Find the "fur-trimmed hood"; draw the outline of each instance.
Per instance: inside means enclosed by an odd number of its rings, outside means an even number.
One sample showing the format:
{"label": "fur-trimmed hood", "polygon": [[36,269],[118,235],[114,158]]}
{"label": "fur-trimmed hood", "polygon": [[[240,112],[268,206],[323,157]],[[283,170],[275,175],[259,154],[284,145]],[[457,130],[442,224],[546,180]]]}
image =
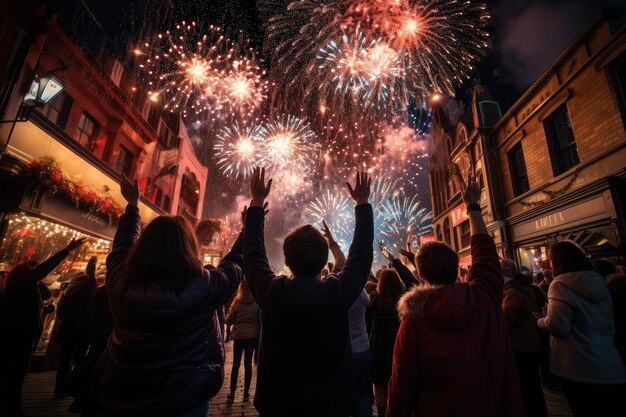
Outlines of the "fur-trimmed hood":
{"label": "fur-trimmed hood", "polygon": [[451,328],[465,325],[473,317],[476,307],[476,300],[472,292],[467,284],[457,284],[441,286],[432,286],[427,284],[423,284],[415,287],[401,297],[398,303],[398,310],[401,318],[412,318],[425,321],[438,327],[442,327]]}

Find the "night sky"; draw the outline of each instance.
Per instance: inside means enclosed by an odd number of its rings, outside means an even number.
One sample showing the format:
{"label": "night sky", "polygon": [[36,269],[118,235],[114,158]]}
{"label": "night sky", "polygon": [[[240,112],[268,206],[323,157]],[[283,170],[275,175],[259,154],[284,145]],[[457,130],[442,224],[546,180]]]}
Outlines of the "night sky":
{"label": "night sky", "polygon": [[[623,5],[620,0],[492,0],[486,2],[492,18],[488,51],[482,61],[477,64],[477,72],[472,78],[480,77],[482,83],[488,86],[505,111],[540,76],[560,53],[603,7]],[[253,44],[261,50],[264,35],[257,3],[263,1],[239,0],[218,1],[172,0],[50,0],[53,7],[58,10],[66,23],[76,32],[86,34],[102,47],[102,43],[115,54],[123,56],[128,52],[127,43],[137,39],[137,35],[158,28],[162,30],[183,19],[207,22],[219,25],[232,33],[243,31]],[[474,84],[471,79],[457,90],[457,99],[467,101],[469,88]],[[83,5],[87,5],[98,23],[91,19]],[[107,35],[102,35],[99,25],[103,28]]]}
{"label": "night sky", "polygon": [[[486,53],[466,82],[456,90],[456,100],[464,102],[467,109],[471,96],[471,89],[478,78],[500,103],[504,113],[516,100],[548,67],[577,35],[603,8],[622,4],[624,0],[492,0],[486,2],[492,17],[488,30],[490,34]],[[113,55],[130,68],[134,62],[132,51],[136,44],[167,30],[183,20],[196,22],[201,25],[217,25],[223,28],[227,37],[236,37],[241,31],[268,65],[268,51],[264,49],[264,8],[249,0],[207,1],[185,0],[48,0],[64,22],[87,47],[94,56]],[[209,126],[195,131],[192,125],[188,127],[197,147],[204,148],[197,153],[210,170],[207,185],[207,197],[204,204],[204,217],[225,217],[238,218],[238,212],[247,200],[244,182],[228,180],[217,167],[211,151],[212,142],[208,139],[214,133]],[[277,263],[281,256],[282,238],[289,229],[301,223],[302,207],[283,206],[278,208],[283,214],[268,224],[274,238],[267,246],[271,256]],[[430,210],[430,197],[427,172],[429,159],[424,159],[423,170],[414,189],[410,191],[418,196],[422,207]],[[265,0],[274,4],[281,4],[284,0]]]}

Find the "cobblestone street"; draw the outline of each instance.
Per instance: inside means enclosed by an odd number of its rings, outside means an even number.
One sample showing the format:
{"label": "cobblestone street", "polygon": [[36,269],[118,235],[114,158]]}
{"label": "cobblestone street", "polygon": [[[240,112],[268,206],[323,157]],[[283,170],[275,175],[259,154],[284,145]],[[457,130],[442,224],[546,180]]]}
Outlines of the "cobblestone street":
{"label": "cobblestone street", "polygon": [[[53,398],[53,392],[55,372],[28,373],[24,387],[24,412],[27,417],[63,417],[76,416],[66,411],[71,402],[71,398]],[[224,387],[215,398],[211,400],[208,416],[241,417],[259,416],[252,404],[252,400],[256,383],[256,366],[254,369],[251,392],[251,398],[249,402],[243,402],[243,362],[240,368],[239,382],[234,403],[229,403],[226,398],[230,381],[230,371],[232,364],[232,353],[233,345],[232,341],[226,344],[226,363]],[[562,393],[557,391],[545,390],[546,400],[548,404],[549,417],[564,417],[571,416],[570,410]]]}

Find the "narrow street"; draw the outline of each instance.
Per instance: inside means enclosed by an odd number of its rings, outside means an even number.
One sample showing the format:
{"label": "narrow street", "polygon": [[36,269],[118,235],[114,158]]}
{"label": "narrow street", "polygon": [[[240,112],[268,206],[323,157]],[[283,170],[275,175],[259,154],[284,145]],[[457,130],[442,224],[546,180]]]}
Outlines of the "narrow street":
{"label": "narrow street", "polygon": [[[27,375],[23,393],[24,399],[24,410],[25,416],[34,417],[63,417],[76,416],[66,411],[71,402],[70,398],[53,399],[53,392],[55,372],[43,372],[39,373],[31,373]],[[240,368],[238,388],[234,403],[229,403],[226,398],[230,381],[230,370],[232,366],[232,359],[233,341],[226,343],[226,363],[224,387],[215,398],[211,400],[208,416],[239,417],[252,417],[258,415],[252,404],[252,400],[256,383],[256,366],[254,370],[251,392],[251,398],[249,402],[242,402],[243,390],[243,362]],[[572,415],[566,400],[562,392],[546,389],[545,394],[550,417],[568,417]]]}

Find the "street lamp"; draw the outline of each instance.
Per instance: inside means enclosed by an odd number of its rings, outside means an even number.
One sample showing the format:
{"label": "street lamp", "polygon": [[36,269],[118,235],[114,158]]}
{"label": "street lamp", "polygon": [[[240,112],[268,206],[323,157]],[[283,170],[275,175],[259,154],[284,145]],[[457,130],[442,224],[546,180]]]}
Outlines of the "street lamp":
{"label": "street lamp", "polygon": [[[3,147],[6,151],[16,124],[18,122],[28,121],[30,113],[34,107],[42,107],[49,102],[61,92],[64,88],[64,82],[55,75],[55,71],[65,71],[68,67],[63,61],[61,67],[46,73],[39,78],[32,81],[30,89],[23,99],[16,119],[12,120],[1,120],[0,124],[9,123],[13,123]],[[0,157],[3,155],[0,152]]]}
{"label": "street lamp", "polygon": [[31,106],[40,107],[46,104],[56,96],[64,89],[64,82],[54,75],[47,75],[41,77],[39,81],[33,80],[30,90],[25,96],[23,102],[27,106]]}

